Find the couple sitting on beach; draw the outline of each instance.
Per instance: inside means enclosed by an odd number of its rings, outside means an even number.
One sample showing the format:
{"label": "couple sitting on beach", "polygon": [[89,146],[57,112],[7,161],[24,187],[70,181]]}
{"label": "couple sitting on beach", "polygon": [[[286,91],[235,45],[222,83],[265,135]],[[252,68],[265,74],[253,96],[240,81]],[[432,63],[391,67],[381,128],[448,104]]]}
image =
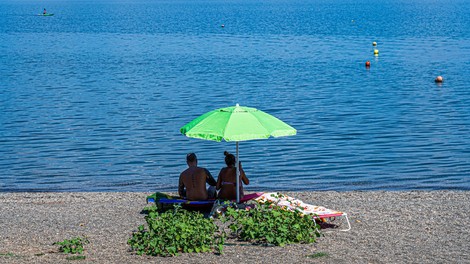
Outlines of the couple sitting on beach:
{"label": "couple sitting on beach", "polygon": [[[197,158],[195,153],[189,153],[186,158],[186,161],[189,168],[181,173],[179,179],[178,193],[180,197],[194,201],[198,200],[217,199],[232,200],[236,199],[236,169],[235,165],[236,161],[235,156],[225,151],[225,162],[227,166],[221,169],[218,176],[217,183],[211,174],[207,169],[197,166]],[[244,172],[239,161],[240,178],[242,182],[248,185],[249,181]],[[243,188],[241,183],[240,186],[240,197],[243,197]],[[206,183],[211,186],[206,190]]]}

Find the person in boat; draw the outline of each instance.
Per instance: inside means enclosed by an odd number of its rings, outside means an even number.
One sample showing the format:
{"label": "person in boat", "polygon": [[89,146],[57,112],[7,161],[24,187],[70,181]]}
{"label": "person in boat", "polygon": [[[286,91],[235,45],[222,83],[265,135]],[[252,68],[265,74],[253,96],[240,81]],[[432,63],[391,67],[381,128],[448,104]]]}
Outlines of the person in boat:
{"label": "person in boat", "polygon": [[43,11],[43,15],[46,15],[47,13],[46,8],[44,8]]}
{"label": "person in boat", "polygon": [[[189,153],[186,157],[188,168],[181,173],[179,179],[178,192],[179,196],[185,199],[192,200],[205,200],[209,199],[216,198],[216,181],[208,170],[204,168],[198,166],[198,162],[197,157],[195,153]],[[206,189],[206,183],[210,185],[208,189]]]}
{"label": "person in boat", "polygon": [[[236,200],[236,166],[235,168],[236,159],[234,155],[229,153],[230,152],[224,151],[226,167],[225,167],[220,170],[217,181],[216,189],[219,190],[218,195],[218,199],[232,200]],[[240,179],[241,179],[240,184],[240,198],[244,197],[243,196],[243,186],[242,181],[245,185],[249,185],[249,180],[246,175],[242,167],[241,161],[240,163],[239,161]]]}

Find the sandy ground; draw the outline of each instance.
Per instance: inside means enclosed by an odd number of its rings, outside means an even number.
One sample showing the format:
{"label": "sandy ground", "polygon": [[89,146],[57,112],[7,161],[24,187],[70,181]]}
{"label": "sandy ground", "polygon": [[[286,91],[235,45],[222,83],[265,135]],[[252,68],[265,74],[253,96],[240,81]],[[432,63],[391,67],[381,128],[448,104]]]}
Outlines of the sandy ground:
{"label": "sandy ground", "polygon": [[[84,252],[85,260],[76,260],[71,262],[96,263],[308,263],[470,263],[470,218],[467,214],[470,210],[470,192],[439,191],[424,192],[307,192],[285,193],[308,203],[347,212],[353,228],[347,232],[341,232],[336,228],[323,228],[324,235],[315,244],[291,245],[284,247],[271,247],[255,246],[245,242],[228,241],[224,256],[210,253],[198,254],[186,254],[169,258],[138,256],[129,251],[127,242],[133,230],[145,223],[144,216],[140,212],[145,205],[145,198],[149,193],[0,193],[0,263],[68,263],[67,255],[58,253],[58,247],[52,243],[78,236],[87,236],[90,241]],[[311,257],[316,253],[322,253],[321,257]]]}

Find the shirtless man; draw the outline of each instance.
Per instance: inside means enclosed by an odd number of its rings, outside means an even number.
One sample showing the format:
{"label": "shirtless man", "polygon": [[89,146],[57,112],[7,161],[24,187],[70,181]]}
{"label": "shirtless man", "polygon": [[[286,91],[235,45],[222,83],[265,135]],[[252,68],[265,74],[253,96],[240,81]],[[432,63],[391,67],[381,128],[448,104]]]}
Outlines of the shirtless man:
{"label": "shirtless man", "polygon": [[[193,153],[189,153],[186,158],[188,168],[180,174],[179,181],[179,185],[178,190],[179,196],[185,198],[189,200],[206,200],[209,198],[215,198],[216,190],[215,192],[216,181],[207,169],[203,168],[197,166],[197,156]],[[206,182],[211,186],[206,191]]]}

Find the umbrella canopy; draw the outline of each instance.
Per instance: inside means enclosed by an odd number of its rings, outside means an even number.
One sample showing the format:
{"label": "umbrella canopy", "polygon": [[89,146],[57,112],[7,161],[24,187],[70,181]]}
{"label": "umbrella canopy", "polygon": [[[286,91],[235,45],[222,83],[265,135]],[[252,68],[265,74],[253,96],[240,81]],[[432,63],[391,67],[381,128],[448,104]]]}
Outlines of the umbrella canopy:
{"label": "umbrella canopy", "polygon": [[265,139],[271,136],[276,137],[296,135],[296,130],[292,127],[275,117],[257,109],[248,107],[237,106],[217,109],[209,112],[200,116],[187,124],[180,129],[181,133],[189,137],[217,141],[219,142],[223,140],[228,141],[244,141],[256,139]]}
{"label": "umbrella canopy", "polygon": [[292,127],[275,117],[257,109],[248,107],[243,107],[238,105],[232,107],[220,108],[209,112],[202,115],[185,125],[180,130],[181,133],[189,137],[215,141],[219,142],[223,140],[228,141],[236,141],[236,146],[237,188],[237,202],[239,202],[239,190],[238,147],[238,142],[257,139],[266,139],[270,137],[292,136],[296,134],[296,130]]}

